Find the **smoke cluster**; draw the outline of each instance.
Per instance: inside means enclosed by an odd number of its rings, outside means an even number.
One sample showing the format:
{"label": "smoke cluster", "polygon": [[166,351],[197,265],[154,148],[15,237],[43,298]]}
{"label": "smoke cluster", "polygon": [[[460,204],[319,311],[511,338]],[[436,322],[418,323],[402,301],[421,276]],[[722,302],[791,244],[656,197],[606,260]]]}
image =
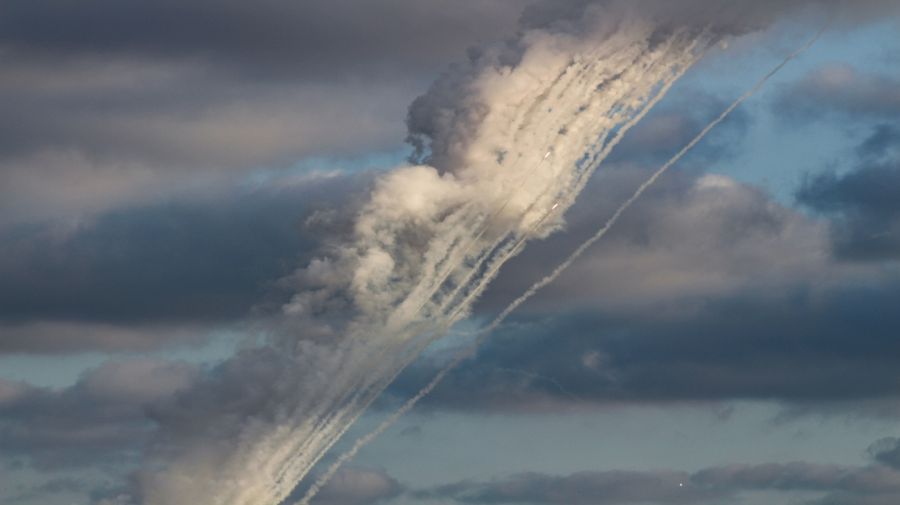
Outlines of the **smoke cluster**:
{"label": "smoke cluster", "polygon": [[591,175],[622,137],[723,34],[751,30],[770,21],[745,1],[691,18],[693,5],[711,7],[708,2],[685,2],[680,10],[664,2],[640,2],[648,11],[638,15],[634,3],[573,1],[557,4],[539,3],[526,13],[521,34],[514,41],[471,52],[467,61],[451,69],[411,106],[408,117],[409,139],[416,151],[413,164],[396,168],[379,179],[354,221],[350,239],[295,273],[296,293],[283,309],[283,320],[269,347],[241,352],[192,391],[182,396],[177,407],[157,414],[163,429],[140,476],[140,499],[147,505],[206,503],[212,505],[278,504],[285,499],[398,373],[464,317],[506,261],[518,254],[530,239],[544,237],[563,226],[562,214],[572,205]]}

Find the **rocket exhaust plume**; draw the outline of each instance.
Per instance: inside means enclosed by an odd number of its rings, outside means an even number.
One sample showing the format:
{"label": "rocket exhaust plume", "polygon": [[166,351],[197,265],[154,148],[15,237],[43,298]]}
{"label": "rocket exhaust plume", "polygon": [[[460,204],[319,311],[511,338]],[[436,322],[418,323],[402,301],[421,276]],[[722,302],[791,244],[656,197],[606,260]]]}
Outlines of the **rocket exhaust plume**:
{"label": "rocket exhaust plume", "polygon": [[[562,218],[594,171],[623,136],[718,39],[710,30],[664,27],[627,13],[610,20],[589,9],[583,18],[565,28],[527,30],[515,43],[486,50],[434,84],[411,108],[409,122],[413,144],[430,154],[421,164],[398,167],[378,180],[367,203],[356,218],[351,239],[295,274],[302,287],[284,309],[287,330],[275,337],[268,351],[245,352],[221,369],[218,379],[240,391],[238,395],[214,384],[184,401],[207,416],[173,414],[163,422],[163,431],[139,480],[144,505],[275,505],[282,502],[392,380],[427,347],[463,318],[503,265],[534,238],[547,236],[562,225]],[[513,303],[485,333],[522,302]],[[243,371],[239,381],[231,368]]]}
{"label": "rocket exhaust plume", "polygon": [[595,234],[582,243],[559,265],[549,274],[542,278],[512,302],[487,325],[476,333],[474,341],[459,353],[432,378],[417,394],[410,398],[372,431],[361,437],[326,470],[311,486],[297,505],[308,505],[326,483],[330,480],[343,464],[350,460],[363,448],[389,428],[441,383],[446,376],[466,360],[472,357],[486,338],[505,321],[507,317],[541,289],[554,281],[590,247],[604,236],[617,222],[623,213],[627,211],[658,179],[701,141],[710,132],[730,115],[740,105],[755,94],[776,74],[786,65],[813,46],[825,30],[824,27],[804,45],[787,56],[704,128],[687,144],[660,167],[638,187],[626,201],[621,204]]}
{"label": "rocket exhaust plume", "polygon": [[[463,101],[445,123],[428,125],[436,129],[431,146],[436,166],[402,166],[380,180],[356,222],[353,242],[341,248],[334,257],[316,262],[302,273],[319,284],[297,295],[285,311],[297,320],[312,319],[343,303],[354,313],[349,323],[329,331],[339,335],[329,347],[308,342],[283,342],[284,352],[297,355],[296,369],[274,380],[310,388],[293,394],[288,385],[262,411],[228,433],[227,443],[193,438],[183,447],[173,445],[161,470],[144,473],[144,501],[149,505],[170,505],[197,502],[219,505],[277,504],[283,500],[394,377],[426,347],[467,314],[471,306],[506,261],[518,253],[529,239],[546,235],[560,225],[562,215],[619,138],[649,110],[712,42],[712,36],[687,30],[658,31],[641,20],[625,20],[613,27],[599,23],[581,36],[537,30],[524,36],[516,66],[501,63],[509,55],[488,53],[473,62],[459,89]],[[472,132],[469,138],[449,140],[458,131]],[[223,436],[214,425],[209,433]]]}

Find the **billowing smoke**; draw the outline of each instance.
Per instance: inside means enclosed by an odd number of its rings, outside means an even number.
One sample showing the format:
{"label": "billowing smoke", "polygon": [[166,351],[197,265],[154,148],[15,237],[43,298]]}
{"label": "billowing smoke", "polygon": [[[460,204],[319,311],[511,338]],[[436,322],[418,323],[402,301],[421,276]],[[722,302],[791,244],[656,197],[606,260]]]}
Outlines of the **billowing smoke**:
{"label": "billowing smoke", "polygon": [[242,352],[172,408],[156,414],[164,428],[139,479],[141,499],[147,505],[202,503],[212,505],[280,504],[391,381],[428,346],[462,320],[506,261],[518,254],[530,239],[546,236],[563,225],[562,216],[618,141],[720,37],[721,31],[702,23],[664,23],[624,8],[612,10],[573,1],[564,12],[554,14],[555,22],[525,29],[515,41],[471,53],[467,63],[451,70],[411,106],[408,121],[417,164],[399,167],[380,178],[356,217],[350,239],[296,273],[299,290],[284,308],[284,323],[269,347]]}
{"label": "billowing smoke", "polygon": [[621,217],[642,195],[652,185],[740,105],[756,93],[785,65],[811,47],[821,35],[821,30],[807,44],[788,56],[754,85],[751,89],[737,99],[670,159],[661,166],[635,190],[633,194],[621,204],[598,230],[580,245],[560,264],[547,275],[535,283],[499,313],[490,324],[479,330],[472,342],[462,350],[431,379],[420,391],[410,398],[374,429],[356,440],[349,450],[340,455],[307,491],[298,505],[307,505],[342,467],[348,461],[354,457],[359,451],[391,426],[438,386],[448,374],[476,352],[485,339],[504,322],[509,315],[543,288],[554,281],[595,243],[605,236]]}
{"label": "billowing smoke", "polygon": [[[618,141],[701,55],[713,36],[698,29],[658,29],[650,21],[626,14],[609,19],[591,11],[566,29],[531,29],[514,42],[472,54],[468,64],[450,73],[412,106],[409,119],[411,137],[427,156],[428,163],[399,167],[380,179],[355,222],[352,241],[297,273],[306,286],[285,307],[285,315],[303,329],[316,328],[320,339],[280,338],[274,350],[245,358],[260,376],[257,385],[243,377],[239,397],[222,399],[202,421],[190,412],[163,418],[165,424],[176,427],[157,448],[156,459],[143,476],[143,500],[149,505],[196,503],[239,505],[281,502],[394,377],[429,345],[465,316],[503,264],[518,253],[528,240],[554,231],[596,167]],[[257,414],[236,418],[250,406]],[[235,403],[233,416],[226,405]]]}

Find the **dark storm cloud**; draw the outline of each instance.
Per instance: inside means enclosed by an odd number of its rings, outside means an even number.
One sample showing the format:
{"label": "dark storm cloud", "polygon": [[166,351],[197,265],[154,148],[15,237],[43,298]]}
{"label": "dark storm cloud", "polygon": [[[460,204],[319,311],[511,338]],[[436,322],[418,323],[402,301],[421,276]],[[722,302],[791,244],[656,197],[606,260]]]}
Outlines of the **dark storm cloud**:
{"label": "dark storm cloud", "polygon": [[193,366],[181,363],[140,360],[108,363],[87,372],[72,386],[62,390],[49,390],[0,380],[0,451],[6,457],[18,457],[39,470],[75,469],[88,465],[114,470],[122,465],[133,463],[153,426],[145,411],[150,407],[168,399],[194,381],[197,371]]}
{"label": "dark storm cloud", "polygon": [[[235,321],[254,315],[262,315],[279,306],[278,280],[329,240],[316,223],[325,211],[336,206],[337,195],[364,191],[368,176],[325,175],[295,184],[273,184],[253,190],[240,190],[209,197],[173,199],[165,203],[112,211],[91,220],[20,227],[4,232],[0,244],[0,351],[48,352],[92,348],[117,349],[151,347],[166,340],[167,333],[190,333],[204,325]],[[350,214],[354,205],[342,202],[342,208]]]}
{"label": "dark storm cloud", "polygon": [[801,462],[779,464],[735,465],[712,467],[692,473],[669,471],[589,471],[560,476],[532,473],[519,474],[487,482],[462,481],[418,493],[422,497],[450,498],[463,503],[496,504],[508,503],[610,505],[635,503],[672,504],[717,503],[724,499],[735,500],[743,493],[757,491],[825,493],[825,497],[807,503],[825,504],[838,503],[853,505],[889,503],[900,498],[900,473],[881,466],[848,467]]}
{"label": "dark storm cloud", "polygon": [[836,253],[843,258],[858,260],[880,260],[900,258],[900,157],[896,152],[900,135],[894,126],[883,125],[876,128],[873,134],[856,149],[860,158],[853,170],[840,174],[829,172],[808,176],[795,195],[800,203],[816,211],[833,218],[832,233]]}

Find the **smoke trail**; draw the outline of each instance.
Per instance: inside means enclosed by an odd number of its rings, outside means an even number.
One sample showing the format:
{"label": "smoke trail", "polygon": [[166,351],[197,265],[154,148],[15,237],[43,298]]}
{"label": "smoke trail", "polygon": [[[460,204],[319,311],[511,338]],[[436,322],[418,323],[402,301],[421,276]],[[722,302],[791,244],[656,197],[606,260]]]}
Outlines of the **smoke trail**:
{"label": "smoke trail", "polygon": [[614,226],[621,216],[625,212],[671,167],[698,144],[705,136],[723,121],[739,106],[754,95],[776,74],[786,65],[812,47],[825,31],[827,25],[802,46],[787,56],[704,128],[687,144],[640,185],[630,197],[621,205],[595,234],[580,245],[559,265],[549,274],[534,284],[523,294],[512,302],[488,325],[476,334],[475,340],[439,371],[431,381],[373,430],[360,438],[344,453],[317,479],[297,505],[307,505],[340,468],[345,463],[353,458],[363,448],[389,428],[439,385],[447,375],[466,360],[473,356],[483,342],[509,315],[544,287],[556,279],[590,247],[599,240]]}
{"label": "smoke trail", "polygon": [[[505,261],[514,256],[519,252],[527,240],[533,237],[535,232],[560,205],[559,200],[540,217],[539,221],[533,224],[530,229],[517,240],[500,252],[501,257],[495,260],[486,272],[482,273],[475,285],[450,315],[445,317],[442,327],[434,331],[429,339],[423,339],[400,365],[395,368],[394,373],[385,378],[365,406],[367,407],[383,389],[387,387],[406,366],[410,363],[431,343],[445,334],[453,324],[466,315],[465,311],[482,292],[490,281],[494,278]],[[613,139],[603,144],[602,148],[590,157],[597,162],[588,165],[574,185],[578,191],[584,187],[584,182],[592,174],[600,160],[604,159],[627,131],[644,117],[651,107],[661,100],[677,79],[687,70],[686,66],[677,71],[669,80],[662,83],[658,91],[642,110],[620,127]],[[459,291],[475,273],[474,268],[465,281],[447,297],[452,301]],[[543,163],[551,153],[549,151],[540,162]],[[477,266],[483,264],[486,258],[481,258]],[[534,202],[525,212],[532,211]],[[349,423],[340,434],[342,435],[349,427]],[[313,489],[317,490],[320,486],[314,485]],[[448,310],[446,304],[441,309]]]}
{"label": "smoke trail", "polygon": [[[559,200],[548,212],[544,213],[527,231],[509,245],[500,249],[498,257],[494,259],[485,272],[479,274],[477,282],[470,286],[466,285],[470,278],[476,274],[477,267],[484,263],[486,258],[479,260],[475,269],[470,270],[469,276],[448,297],[451,302],[463,286],[469,289],[463,299],[452,306],[443,305],[442,310],[450,315],[444,317],[441,327],[433,331],[430,338],[422,339],[399,365],[394,365],[393,372],[388,374],[377,387],[373,389],[373,393],[366,402],[365,407],[391,382],[402,369],[418,356],[425,347],[448,331],[450,326],[463,317],[471,304],[483,291],[489,282],[494,278],[505,261],[514,256],[519,252],[526,241],[534,236],[536,231],[559,205]],[[620,128],[613,140],[607,143],[602,151],[603,157],[617,144],[626,131],[643,117],[652,105],[658,102],[675,81],[686,70],[685,66],[672,75],[670,79],[662,84],[656,94],[641,111]],[[502,244],[499,239],[489,250],[494,250]],[[534,207],[533,202],[525,212],[531,211]],[[349,428],[348,423],[341,434]],[[547,159],[546,154],[542,161]]]}
{"label": "smoke trail", "polygon": [[643,19],[627,17],[620,20],[595,19],[580,33],[534,30],[524,35],[514,59],[501,49],[475,59],[463,73],[451,75],[451,86],[440,82],[419,104],[425,111],[434,152],[453,162],[397,168],[380,179],[355,223],[353,240],[297,274],[308,283],[285,308],[287,316],[334,339],[325,343],[287,338],[276,347],[274,372],[266,362],[260,371],[267,395],[242,411],[241,398],[226,397],[211,407],[205,423],[196,421],[184,437],[176,432],[160,453],[160,468],[149,467],[142,478],[146,505],[177,505],[202,502],[211,505],[255,505],[280,503],[408,363],[464,316],[507,260],[518,254],[529,240],[552,233],[588,178],[626,131],[648,112],[714,40],[708,33],[689,29],[660,29]]}

